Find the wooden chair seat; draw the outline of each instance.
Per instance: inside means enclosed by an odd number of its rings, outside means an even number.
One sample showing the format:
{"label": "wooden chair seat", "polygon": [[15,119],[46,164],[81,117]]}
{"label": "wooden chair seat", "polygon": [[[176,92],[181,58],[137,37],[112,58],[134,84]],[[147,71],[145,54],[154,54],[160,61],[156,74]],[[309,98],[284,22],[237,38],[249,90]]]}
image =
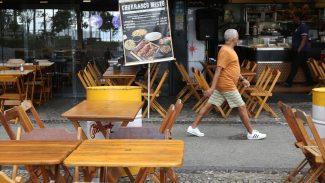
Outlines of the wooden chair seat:
{"label": "wooden chair seat", "polygon": [[311,154],[313,158],[313,161],[317,163],[325,163],[325,160],[324,160],[319,148],[317,147],[319,146],[305,146],[304,148],[307,152]]}
{"label": "wooden chair seat", "polygon": [[54,140],[69,140],[73,141],[77,140],[77,133],[68,131],[67,129],[63,128],[41,128],[39,129],[34,129],[30,132],[28,133],[24,133],[21,135],[21,139],[24,140],[44,140],[44,141],[56,139]]}
{"label": "wooden chair seat", "polygon": [[154,127],[128,127],[126,128],[120,128],[110,135],[110,139],[165,139],[165,135],[160,133],[158,129]]}
{"label": "wooden chair seat", "polygon": [[251,96],[271,96],[274,95],[267,90],[263,91],[264,90],[257,90],[259,89],[255,90],[251,92],[250,93]]}

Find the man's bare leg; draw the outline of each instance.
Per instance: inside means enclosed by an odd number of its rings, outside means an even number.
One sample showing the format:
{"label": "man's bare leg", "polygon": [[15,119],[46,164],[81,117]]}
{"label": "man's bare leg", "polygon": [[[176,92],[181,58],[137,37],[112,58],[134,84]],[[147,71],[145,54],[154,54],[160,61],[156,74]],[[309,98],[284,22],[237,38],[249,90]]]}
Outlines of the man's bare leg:
{"label": "man's bare leg", "polygon": [[253,131],[252,125],[251,125],[248,114],[247,110],[246,105],[245,105],[238,107],[238,109],[241,120],[243,123],[248,132],[248,133],[252,133]]}
{"label": "man's bare leg", "polygon": [[200,124],[201,120],[212,108],[213,107],[212,104],[206,103],[203,107],[199,112],[197,116],[196,117],[195,121],[193,122],[191,126],[193,127],[191,128],[195,128]]}

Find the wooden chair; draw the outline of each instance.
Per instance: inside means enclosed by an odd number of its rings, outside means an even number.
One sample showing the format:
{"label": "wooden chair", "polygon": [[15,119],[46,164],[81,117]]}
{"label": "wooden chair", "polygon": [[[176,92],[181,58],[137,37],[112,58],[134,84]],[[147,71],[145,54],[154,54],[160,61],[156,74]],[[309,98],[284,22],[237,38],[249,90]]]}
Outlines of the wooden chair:
{"label": "wooden chair", "polygon": [[[67,129],[63,128],[45,128],[45,126],[39,115],[33,105],[31,101],[25,101],[20,104],[22,105],[17,106],[5,111],[5,113],[0,113],[0,119],[8,135],[11,140],[71,140],[73,141],[81,139],[81,134],[82,130],[78,128],[78,133],[70,133]],[[13,135],[13,131],[9,125],[9,121],[18,118],[21,125],[25,133],[21,133],[18,129],[17,136]],[[35,173],[31,172],[34,176],[34,178],[39,176],[42,174],[44,178],[49,176],[47,170],[43,166],[38,169],[34,169]],[[60,177],[60,179],[68,180],[72,178],[67,168],[63,166],[65,173],[65,177]],[[39,128],[35,128],[29,116],[32,116],[36,122]],[[14,166],[13,173],[13,179],[17,174],[17,170],[18,172],[17,166]],[[51,172],[50,175],[54,179],[53,175]],[[29,115],[27,114],[32,113]]]}
{"label": "wooden chair", "polygon": [[[192,68],[192,72],[194,73],[195,79],[196,79],[198,83],[200,88],[201,88],[202,92],[203,93],[210,88],[209,85],[205,79],[202,73],[193,67]],[[203,94],[202,94],[201,99],[197,102],[193,108],[195,111],[196,112],[198,113],[202,107],[206,104],[209,98],[204,96]],[[230,110],[229,113],[225,113],[222,108],[223,107],[217,106],[215,106],[214,109],[221,114],[223,118],[227,118],[229,116]]]}
{"label": "wooden chair", "polygon": [[205,62],[200,61],[200,62],[204,69],[207,75],[210,79],[212,81],[214,77],[214,72],[216,65],[210,65]]}
{"label": "wooden chair", "polygon": [[308,135],[308,133],[303,133],[304,138],[306,142],[307,146],[304,146],[304,149],[309,157],[313,163],[309,170],[308,171],[305,177],[303,177],[306,182],[315,182],[320,176],[324,177],[325,169],[325,146],[324,142],[320,137],[312,120],[311,116],[307,115],[302,111],[298,109],[295,113],[295,116],[297,120],[299,128],[301,129],[305,128],[303,124],[303,123],[307,123],[312,134],[314,138],[314,142]]}
{"label": "wooden chair", "polygon": [[315,88],[320,87],[324,87],[325,85],[325,63],[320,61],[316,61],[315,59],[310,58],[307,62],[310,68],[312,73],[316,79],[318,83],[313,87]]}
{"label": "wooden chair", "polygon": [[[255,72],[257,67],[257,63],[253,61],[246,60],[245,59],[241,65],[241,68],[245,68],[253,72]],[[250,76],[246,77],[246,78],[250,83],[254,78],[255,76]]]}
{"label": "wooden chair", "polygon": [[0,102],[0,107],[3,112],[5,106],[13,106],[18,105],[25,99],[26,95],[24,86],[22,80],[20,76],[0,76],[0,83],[3,87],[4,85],[3,92],[0,96],[1,104]]}
{"label": "wooden chair", "polygon": [[0,182],[3,183],[24,183],[24,179],[23,181],[22,177],[16,177],[15,180],[11,180],[10,178],[5,175],[7,174],[4,174],[1,170],[0,173]]}
{"label": "wooden chair", "polygon": [[98,86],[95,79],[93,77],[90,73],[87,67],[85,67],[83,71],[85,79],[86,77],[87,79],[90,84],[90,86]]}
{"label": "wooden chair", "polygon": [[[281,74],[281,72],[280,71],[275,69],[270,69],[267,65],[266,67],[261,74],[260,77],[255,85],[251,87],[247,88],[245,88],[245,92],[247,93],[248,97],[248,101],[246,102],[247,108],[250,113],[250,115],[254,115],[256,119],[260,114],[263,108],[273,116],[273,117],[278,118],[277,114],[273,111],[271,107],[266,103],[268,99],[272,96],[272,93],[273,89]],[[255,111],[255,110],[257,106],[259,106],[256,112]]]}
{"label": "wooden chair", "polygon": [[307,143],[304,137],[302,132],[299,127],[296,119],[294,113],[295,109],[293,109],[289,106],[280,101],[278,103],[278,107],[279,107],[282,113],[296,140],[295,145],[296,147],[301,149],[305,157],[298,165],[295,169],[291,171],[284,181],[285,182],[297,182],[296,177],[301,170],[309,163],[312,167],[313,166],[313,162],[309,160],[305,150],[303,147],[308,144]]}
{"label": "wooden chair", "polygon": [[86,67],[87,67],[87,70],[92,77],[95,81],[98,86],[105,85],[111,84],[109,83],[111,82],[109,82],[102,78],[102,77],[99,72],[98,74],[97,72],[94,68],[92,64],[89,61]]}
{"label": "wooden chair", "polygon": [[[150,98],[150,104],[149,104],[151,109],[155,110],[164,118],[166,114],[166,110],[158,103],[157,98],[158,96],[159,98],[160,91],[162,87],[168,76],[169,72],[168,68],[163,74],[156,88],[154,90],[153,87],[151,93],[150,91],[150,96],[148,96],[148,94],[147,90],[143,90],[142,95],[144,97],[145,101],[148,101],[148,97],[151,97]],[[149,106],[146,106],[145,110],[143,112],[143,116],[144,118],[147,114],[149,109]],[[157,70],[156,72],[158,72]]]}
{"label": "wooden chair", "polygon": [[[110,135],[110,139],[165,139],[171,139],[171,130],[182,109],[183,105],[182,100],[178,99],[175,105],[172,104],[166,114],[159,128],[159,129],[152,127],[140,127],[142,128],[136,127],[125,127],[120,128],[116,131]],[[149,172],[150,178],[154,180],[158,180],[159,174],[157,173],[153,170],[148,170],[147,168],[147,170],[143,172],[139,171],[143,174],[137,177],[140,177],[145,178],[146,176],[144,172],[148,171]],[[175,172],[171,169],[169,169],[167,175],[171,182],[178,182],[177,176],[176,176]],[[133,176],[129,173],[127,173],[129,178],[132,183],[134,180]],[[125,172],[129,172],[126,167],[124,169]]]}
{"label": "wooden chair", "polygon": [[[157,77],[159,72],[160,66],[160,64],[158,63],[154,63],[152,67],[151,66],[150,77],[150,88],[153,88],[154,83],[155,85],[156,79]],[[145,89],[148,90],[148,68],[147,71],[144,76],[144,80],[140,80],[133,82],[137,85],[140,86]]]}
{"label": "wooden chair", "polygon": [[[46,78],[45,78],[42,70],[40,66],[38,65],[26,65],[25,64],[24,69],[29,70],[33,70],[33,77],[31,81],[28,80],[25,84],[27,89],[31,90],[31,96],[30,98],[33,103],[37,103],[40,105],[46,100],[45,91],[46,82]],[[38,101],[34,101],[34,97],[35,95],[39,96]]]}
{"label": "wooden chair", "polygon": [[200,100],[200,97],[197,91],[198,87],[198,84],[195,78],[191,78],[187,72],[184,66],[180,63],[176,61],[175,60],[175,64],[182,76],[182,80],[185,84],[185,85],[181,91],[177,94],[176,98],[179,99],[183,99],[181,100],[185,103],[191,96],[193,96],[198,100]]}
{"label": "wooden chair", "polygon": [[79,70],[81,71],[78,71],[77,75],[78,77],[85,89],[90,86],[89,82],[84,74],[83,70]]}

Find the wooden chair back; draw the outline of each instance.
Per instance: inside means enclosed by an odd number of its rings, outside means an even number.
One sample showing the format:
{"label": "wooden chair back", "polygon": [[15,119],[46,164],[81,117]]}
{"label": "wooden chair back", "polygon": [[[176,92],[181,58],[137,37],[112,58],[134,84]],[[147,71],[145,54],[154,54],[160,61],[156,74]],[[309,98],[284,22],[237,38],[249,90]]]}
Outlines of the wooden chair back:
{"label": "wooden chair back", "polygon": [[84,87],[85,88],[89,87],[90,85],[89,81],[87,79],[84,74],[83,70],[79,70],[81,71],[78,71],[77,75],[79,79]]}
{"label": "wooden chair back", "polygon": [[3,92],[0,96],[1,102],[1,108],[3,111],[4,106],[7,105],[16,105],[24,100],[26,96],[24,84],[22,79],[21,76],[15,76],[10,75],[6,76],[0,76],[0,84],[3,88]]}
{"label": "wooden chair back", "polygon": [[190,83],[191,81],[190,77],[185,68],[182,64],[177,61],[175,61],[175,64],[182,76],[182,80],[185,82]]}
{"label": "wooden chair back", "polygon": [[271,71],[271,68],[269,66],[265,66],[256,82],[255,86],[258,88],[263,88],[264,84],[265,85],[267,78],[267,77]]}
{"label": "wooden chair back", "polygon": [[[93,61],[92,65],[94,69],[94,70],[100,78],[102,75],[102,69],[101,71],[100,66],[99,68],[95,61]],[[106,69],[106,68],[105,67],[105,69]]]}
{"label": "wooden chair back", "polygon": [[[279,101],[278,104],[278,106],[286,120],[286,121],[292,132],[297,142],[303,142],[304,140],[304,138],[297,123],[293,110],[291,107],[285,104],[281,101]],[[304,142],[305,145],[308,142]]]}
{"label": "wooden chair back", "polygon": [[308,64],[311,69],[313,75],[318,79],[324,79],[325,77],[325,66],[324,68],[325,64],[322,62],[314,60],[316,59],[311,58],[308,60]]}
{"label": "wooden chair back", "polygon": [[264,90],[262,91],[267,91],[267,93],[271,94],[281,74],[281,72],[277,69],[275,69],[271,71],[268,76],[265,83],[264,84],[262,89]]}
{"label": "wooden chair back", "polygon": [[205,79],[202,73],[195,68],[193,67],[191,68],[193,73],[194,73],[194,77],[195,77],[202,91],[205,91],[209,89],[209,85],[207,81]]}
{"label": "wooden chair back", "polygon": [[159,128],[159,132],[162,133],[164,133],[167,128],[168,124],[175,112],[175,107],[173,103],[172,106],[171,104],[167,112],[166,113],[165,117],[164,117],[162,122]]}
{"label": "wooden chair back", "polygon": [[92,77],[95,81],[97,85],[100,85],[100,76],[98,76],[91,63],[89,61],[86,67],[87,67],[87,70]]}
{"label": "wooden chair back", "polygon": [[[295,113],[295,115],[297,119],[307,123],[317,145],[320,153],[322,156],[323,161],[325,162],[325,148],[323,143],[315,126],[312,120],[311,116],[308,115],[304,112],[298,109]],[[314,144],[310,143],[306,145],[309,146],[314,146]],[[308,135],[309,134],[306,134],[307,137],[305,137],[310,139]]]}
{"label": "wooden chair back", "polygon": [[93,77],[90,73],[87,67],[85,67],[83,71],[84,72],[84,76],[86,77],[89,82],[91,86],[97,86],[97,84],[95,78],[93,78]]}
{"label": "wooden chair back", "polygon": [[171,134],[171,130],[180,114],[183,107],[183,104],[181,99],[178,99],[176,102],[175,106],[175,110],[174,115],[173,113],[171,120],[170,118],[168,125],[167,123],[166,130],[168,130]]}
{"label": "wooden chair back", "polygon": [[205,62],[201,62],[203,61],[200,62],[207,74],[211,80],[212,80],[214,76],[214,72],[211,70],[215,70],[216,66],[214,69],[208,66],[210,65]]}

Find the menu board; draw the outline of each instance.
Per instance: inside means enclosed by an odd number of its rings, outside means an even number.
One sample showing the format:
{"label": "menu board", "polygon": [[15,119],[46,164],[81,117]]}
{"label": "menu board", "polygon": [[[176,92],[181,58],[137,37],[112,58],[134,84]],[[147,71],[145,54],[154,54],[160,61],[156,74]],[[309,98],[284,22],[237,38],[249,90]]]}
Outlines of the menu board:
{"label": "menu board", "polygon": [[174,56],[170,28],[168,9],[168,4],[167,0],[120,0],[119,3],[123,35],[123,42],[125,65],[134,65],[158,62],[174,60]]}

